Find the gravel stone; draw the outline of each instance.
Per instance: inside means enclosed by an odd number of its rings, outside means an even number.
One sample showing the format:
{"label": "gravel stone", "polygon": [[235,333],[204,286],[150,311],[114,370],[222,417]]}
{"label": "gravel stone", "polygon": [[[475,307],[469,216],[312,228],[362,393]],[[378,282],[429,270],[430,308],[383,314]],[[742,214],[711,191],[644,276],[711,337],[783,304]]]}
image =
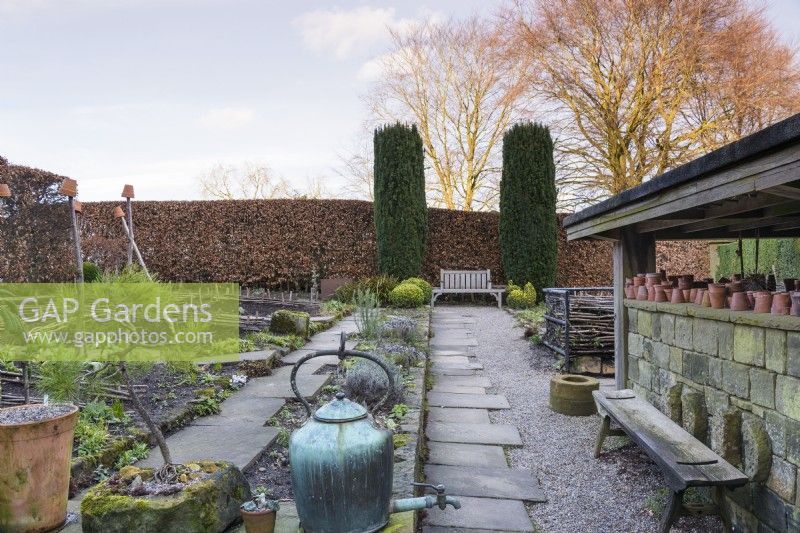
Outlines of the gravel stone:
{"label": "gravel stone", "polygon": [[47,405],[33,405],[24,409],[0,409],[0,425],[10,425],[26,423],[38,422],[55,418],[65,415],[72,411],[73,407],[69,405],[59,404],[51,404]]}
{"label": "gravel stone", "polygon": [[[649,533],[657,530],[666,495],[666,481],[657,466],[636,446],[625,437],[607,437],[603,455],[595,460],[593,453],[599,422],[597,417],[570,417],[553,412],[548,406],[550,378],[555,374],[556,359],[547,349],[532,346],[523,336],[523,330],[509,312],[488,307],[458,307],[473,315],[476,321],[475,332],[478,345],[470,351],[485,367],[484,375],[494,384],[486,393],[504,394],[508,399],[512,409],[489,412],[492,423],[513,425],[518,428],[524,443],[523,447],[506,449],[512,468],[528,469],[538,477],[548,499],[547,503],[525,504],[530,516],[542,532],[604,532]],[[723,532],[722,522],[717,516],[707,517],[682,517],[673,527],[672,532]],[[661,508],[652,502],[661,502]]]}

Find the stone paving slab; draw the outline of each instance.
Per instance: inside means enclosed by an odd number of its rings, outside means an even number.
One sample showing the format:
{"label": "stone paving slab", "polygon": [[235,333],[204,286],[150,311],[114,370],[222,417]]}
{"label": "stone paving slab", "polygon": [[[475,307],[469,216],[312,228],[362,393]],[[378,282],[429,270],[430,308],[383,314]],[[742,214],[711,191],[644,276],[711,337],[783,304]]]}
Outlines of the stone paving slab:
{"label": "stone paving slab", "polygon": [[505,396],[492,394],[460,394],[432,392],[428,394],[428,401],[430,406],[445,407],[477,408],[496,409],[510,409],[510,406]]}
{"label": "stone paving slab", "polygon": [[461,508],[456,510],[449,506],[444,511],[436,507],[427,511],[427,516],[423,522],[428,526],[438,526],[448,528],[447,531],[453,531],[449,528],[465,528],[494,531],[513,532],[534,532],[533,526],[523,503],[518,500],[464,497],[460,497]]}
{"label": "stone paving slab", "polygon": [[[232,424],[230,419],[223,419],[218,422],[208,419],[223,418],[217,415],[202,419],[198,422],[188,426],[167,438],[172,458],[175,463],[183,463],[195,460],[222,460],[231,462],[243,470],[252,464],[260,455],[264,448],[270,445],[278,435],[279,428],[259,424],[247,423]],[[147,459],[139,462],[136,466],[151,467],[159,467],[162,463],[162,458],[158,448],[154,448]]]}
{"label": "stone paving slab", "polygon": [[430,358],[433,363],[451,364],[461,364],[466,365],[470,364],[470,360],[468,356],[458,356],[454,355],[450,356],[440,356],[434,355]]}
{"label": "stone paving slab", "polygon": [[435,378],[435,384],[438,385],[464,386],[483,387],[491,387],[492,385],[491,381],[486,376],[462,376],[440,375]]}
{"label": "stone paving slab", "polygon": [[441,422],[429,420],[426,431],[426,435],[430,441],[463,443],[470,444],[485,444],[515,446],[522,446],[522,439],[516,427],[512,425],[484,423],[465,423],[449,421]]}
{"label": "stone paving slab", "polygon": [[452,369],[483,370],[484,366],[480,363],[466,362],[467,363],[455,362],[440,362],[436,361],[432,364],[434,368]]}
{"label": "stone paving slab", "polygon": [[431,367],[431,371],[434,375],[441,376],[478,376],[479,371],[474,369],[456,368],[437,366]]}
{"label": "stone paving slab", "polygon": [[432,350],[432,356],[469,356],[468,352],[461,350]]}
{"label": "stone paving slab", "polygon": [[[315,371],[327,364],[338,364],[339,362],[338,356],[334,355],[327,356],[322,356],[311,359],[302,365],[300,372],[308,373],[307,368],[314,368],[314,370],[309,373],[317,372]],[[288,364],[293,365],[303,357],[311,353],[314,353],[314,350],[299,350],[289,354],[281,359],[281,361],[284,365]]]}
{"label": "stone paving slab", "polygon": [[498,446],[467,444],[459,443],[428,442],[429,453],[428,464],[482,467],[507,468],[508,464],[502,447]]}
{"label": "stone paving slab", "polygon": [[514,499],[531,502],[546,502],[546,497],[537,480],[529,471],[520,469],[438,465],[425,465],[426,480],[446,480],[447,489],[449,494],[465,496]]}
{"label": "stone paving slab", "polygon": [[468,386],[445,384],[436,384],[431,390],[431,392],[462,394],[485,394],[486,390],[484,387]]}
{"label": "stone paving slab", "polygon": [[[263,378],[258,378],[258,383],[254,378],[253,383],[247,385],[253,389],[251,395],[267,398],[296,398],[290,386],[289,379],[293,367],[287,366],[276,369],[271,376]],[[319,375],[307,374],[303,373],[301,366],[301,371],[297,376],[297,382],[300,392],[308,398],[316,396],[319,392],[328,382],[332,378],[329,373]]]}
{"label": "stone paving slab", "polygon": [[307,355],[316,351],[317,350],[307,349],[303,348],[298,350],[293,351],[286,355],[281,358],[282,363],[287,364],[293,364],[297,362],[301,358]]}
{"label": "stone paving slab", "polygon": [[490,424],[489,414],[487,409],[473,409],[451,408],[429,407],[428,416],[428,422],[441,422],[450,423],[473,424]]}
{"label": "stone paving slab", "polygon": [[220,404],[220,414],[218,415],[200,418],[195,421],[198,425],[228,425],[227,421],[236,420],[236,423],[250,423],[264,425],[269,419],[277,414],[285,404],[284,398],[265,398],[258,395],[258,391],[248,394],[247,387],[245,389],[235,394]]}

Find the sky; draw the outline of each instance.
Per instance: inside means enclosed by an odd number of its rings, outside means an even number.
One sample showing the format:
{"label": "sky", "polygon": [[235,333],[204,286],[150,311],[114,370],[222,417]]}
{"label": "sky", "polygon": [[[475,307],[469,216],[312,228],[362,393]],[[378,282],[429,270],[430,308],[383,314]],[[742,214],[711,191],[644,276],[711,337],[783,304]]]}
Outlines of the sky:
{"label": "sky", "polygon": [[[321,182],[330,196],[347,197],[345,180],[336,173],[344,157],[358,144],[368,112],[361,100],[375,74],[374,60],[389,47],[389,28],[403,29],[423,20],[493,13],[501,0],[412,0],[390,2],[279,0],[0,0],[0,154],[16,164],[33,166],[78,179],[81,200],[117,200],[125,183],[135,184],[137,200],[197,199],[201,196],[196,177],[216,164],[239,165],[250,162],[266,165],[300,191],[315,180]],[[788,43],[800,44],[800,0],[767,0],[768,15]]]}

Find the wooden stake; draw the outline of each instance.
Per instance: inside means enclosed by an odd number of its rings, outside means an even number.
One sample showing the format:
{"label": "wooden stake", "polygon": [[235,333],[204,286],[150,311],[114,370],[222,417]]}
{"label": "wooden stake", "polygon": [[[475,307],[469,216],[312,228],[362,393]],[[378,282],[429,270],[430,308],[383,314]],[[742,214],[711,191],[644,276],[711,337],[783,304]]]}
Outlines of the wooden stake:
{"label": "wooden stake", "polygon": [[77,216],[74,207],[74,197],[70,196],[68,198],[68,203],[71,220],[71,228],[75,250],[75,257],[77,269],[76,279],[78,283],[84,283],[83,266],[80,235],[77,224]]}

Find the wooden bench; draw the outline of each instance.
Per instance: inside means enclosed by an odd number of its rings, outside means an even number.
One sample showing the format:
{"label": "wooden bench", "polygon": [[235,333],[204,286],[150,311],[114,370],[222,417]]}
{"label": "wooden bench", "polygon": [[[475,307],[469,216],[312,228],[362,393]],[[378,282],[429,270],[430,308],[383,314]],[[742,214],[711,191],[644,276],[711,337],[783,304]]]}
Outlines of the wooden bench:
{"label": "wooden bench", "polygon": [[[660,532],[667,533],[678,517],[687,511],[683,504],[683,494],[688,487],[705,486],[734,488],[745,485],[749,481],[746,476],[653,406],[628,389],[616,391],[594,391],[593,396],[602,420],[595,450],[595,457],[599,457],[605,436],[626,434],[643,449],[665,474],[670,491],[670,496],[660,524]],[[611,421],[619,425],[621,429],[611,429]]]}
{"label": "wooden bench", "polygon": [[440,287],[433,288],[431,300],[431,306],[433,307],[438,296],[445,294],[491,294],[497,299],[498,307],[502,307],[502,295],[506,289],[492,287],[490,270],[442,270],[440,272]]}

